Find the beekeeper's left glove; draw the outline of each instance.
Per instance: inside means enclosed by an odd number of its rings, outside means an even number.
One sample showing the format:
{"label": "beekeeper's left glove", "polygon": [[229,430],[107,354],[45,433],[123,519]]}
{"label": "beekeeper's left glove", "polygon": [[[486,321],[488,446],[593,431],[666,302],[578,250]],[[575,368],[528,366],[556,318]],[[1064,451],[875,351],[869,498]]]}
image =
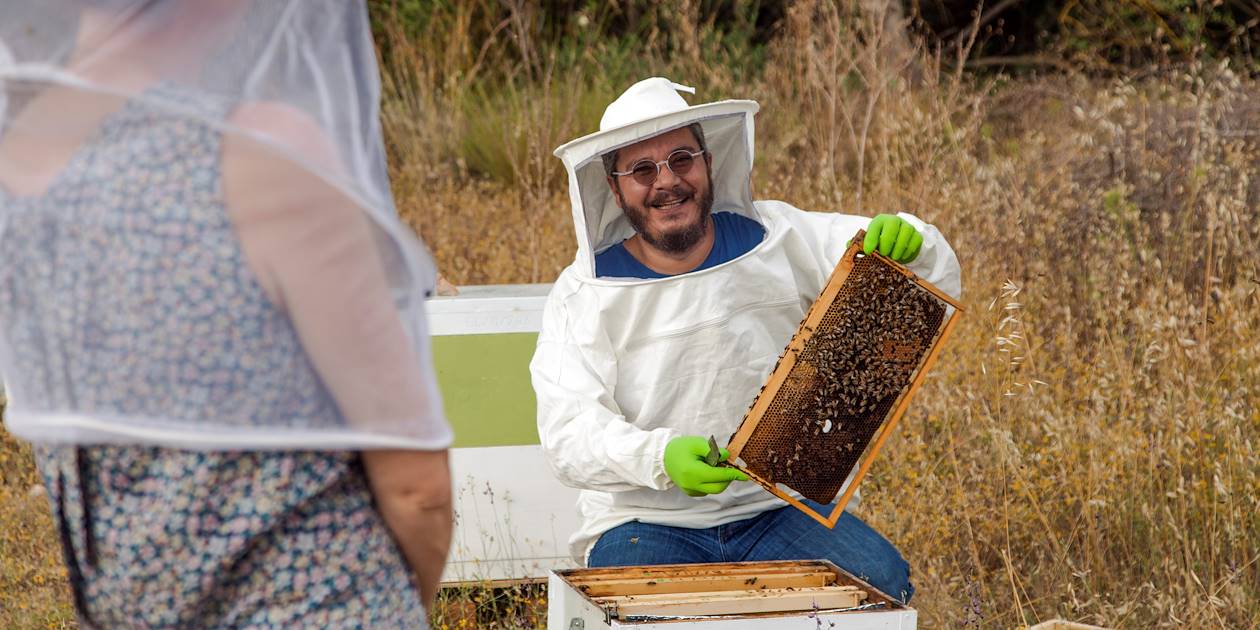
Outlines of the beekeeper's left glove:
{"label": "beekeeper's left glove", "polygon": [[913,225],[899,216],[887,214],[880,214],[873,218],[868,227],[863,244],[863,252],[868,255],[877,250],[883,255],[899,263],[909,263],[917,257],[923,242],[923,237]]}

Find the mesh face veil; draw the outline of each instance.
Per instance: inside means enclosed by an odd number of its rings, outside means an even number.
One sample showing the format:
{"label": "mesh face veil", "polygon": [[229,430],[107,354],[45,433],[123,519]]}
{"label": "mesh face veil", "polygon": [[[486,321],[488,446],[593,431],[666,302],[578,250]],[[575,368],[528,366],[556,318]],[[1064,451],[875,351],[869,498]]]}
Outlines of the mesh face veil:
{"label": "mesh face veil", "polygon": [[47,0],[0,7],[0,72],[0,169],[0,366],[10,397],[5,422],[16,435],[46,443],[143,443],[199,449],[446,448],[451,439],[435,386],[423,308],[436,276],[426,249],[397,218],[389,188],[378,116],[379,79],[365,5],[349,0]]}

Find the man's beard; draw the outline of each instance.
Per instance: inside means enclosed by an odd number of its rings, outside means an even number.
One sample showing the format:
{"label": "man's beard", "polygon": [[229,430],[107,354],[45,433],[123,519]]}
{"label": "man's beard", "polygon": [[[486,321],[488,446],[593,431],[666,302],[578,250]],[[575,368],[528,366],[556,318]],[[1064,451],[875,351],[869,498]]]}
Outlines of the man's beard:
{"label": "man's beard", "polygon": [[[704,236],[708,226],[708,222],[714,199],[711,185],[697,201],[700,211],[696,221],[680,228],[655,235],[648,230],[647,221],[650,208],[625,204],[624,213],[638,235],[650,246],[670,254],[682,254],[694,247]],[[695,193],[677,185],[670,193],[658,195],[655,200],[665,198],[681,198]]]}

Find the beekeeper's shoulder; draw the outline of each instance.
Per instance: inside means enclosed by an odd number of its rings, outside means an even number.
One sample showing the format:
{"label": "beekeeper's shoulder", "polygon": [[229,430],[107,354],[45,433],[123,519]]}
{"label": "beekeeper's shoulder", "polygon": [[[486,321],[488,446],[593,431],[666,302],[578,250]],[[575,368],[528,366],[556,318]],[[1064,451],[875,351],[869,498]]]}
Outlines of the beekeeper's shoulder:
{"label": "beekeeper's shoulder", "polygon": [[816,212],[803,210],[783,201],[777,200],[760,200],[754,202],[759,216],[768,232],[786,231],[813,231],[827,228],[836,222],[851,218],[850,215],[828,212]]}
{"label": "beekeeper's shoulder", "polygon": [[554,281],[545,301],[543,327],[545,332],[554,332],[559,324],[567,321],[576,316],[580,317],[580,312],[584,310],[584,304],[590,301],[588,295],[590,288],[580,279],[579,265],[572,263],[564,269]]}

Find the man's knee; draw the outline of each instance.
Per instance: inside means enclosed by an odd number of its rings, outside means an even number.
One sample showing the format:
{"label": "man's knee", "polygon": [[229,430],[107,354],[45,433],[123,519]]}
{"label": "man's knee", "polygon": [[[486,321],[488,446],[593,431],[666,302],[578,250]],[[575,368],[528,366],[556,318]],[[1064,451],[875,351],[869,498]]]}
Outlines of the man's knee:
{"label": "man's knee", "polygon": [[861,569],[857,576],[888,596],[904,603],[909,601],[915,590],[910,581],[910,565],[893,549],[893,553],[877,562],[869,563]]}

